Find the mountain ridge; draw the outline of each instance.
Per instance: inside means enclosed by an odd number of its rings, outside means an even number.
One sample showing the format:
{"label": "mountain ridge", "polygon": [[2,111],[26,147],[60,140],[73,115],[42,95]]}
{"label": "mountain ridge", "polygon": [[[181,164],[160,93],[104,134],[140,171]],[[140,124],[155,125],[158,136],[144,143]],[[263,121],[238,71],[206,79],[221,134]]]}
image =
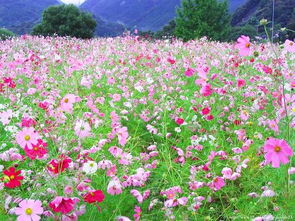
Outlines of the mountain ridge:
{"label": "mountain ridge", "polygon": [[[81,8],[110,21],[115,22],[120,22],[131,28],[138,28],[142,30],[150,30],[155,31],[160,29],[176,16],[176,8],[180,6],[182,0],[111,0],[86,0],[81,6]],[[246,2],[248,0],[229,0],[229,11],[233,12],[237,8]]]}

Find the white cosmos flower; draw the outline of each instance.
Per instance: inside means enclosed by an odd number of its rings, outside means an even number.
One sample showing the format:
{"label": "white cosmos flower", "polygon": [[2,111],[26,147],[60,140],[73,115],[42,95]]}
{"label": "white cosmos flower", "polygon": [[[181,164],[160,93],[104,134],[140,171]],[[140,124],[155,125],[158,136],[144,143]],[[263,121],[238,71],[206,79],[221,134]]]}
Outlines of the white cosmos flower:
{"label": "white cosmos flower", "polygon": [[97,163],[93,161],[89,161],[85,163],[84,162],[82,170],[87,174],[92,174],[96,172],[98,168]]}
{"label": "white cosmos flower", "polygon": [[181,128],[180,127],[176,127],[175,130],[175,132],[180,133],[181,132]]}

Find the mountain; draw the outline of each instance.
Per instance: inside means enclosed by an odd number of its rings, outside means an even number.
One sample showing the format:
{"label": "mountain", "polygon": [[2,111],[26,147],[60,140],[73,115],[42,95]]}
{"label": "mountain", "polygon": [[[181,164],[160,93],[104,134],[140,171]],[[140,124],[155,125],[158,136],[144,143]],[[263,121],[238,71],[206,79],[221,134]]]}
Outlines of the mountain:
{"label": "mountain", "polygon": [[40,19],[42,15],[42,11],[49,6],[54,5],[60,4],[59,0],[44,0],[40,1],[34,0],[0,0],[0,27],[4,27],[18,34],[27,33]]}
{"label": "mountain", "polygon": [[[113,22],[118,22],[124,24],[129,27],[134,28],[138,28],[142,30],[151,30],[153,31],[158,30],[168,23],[172,19],[176,16],[176,8],[181,5],[181,0],[88,0],[82,4],[81,8],[85,9],[93,14]],[[246,0],[229,0],[229,9],[231,13],[237,8],[246,2]]]}
{"label": "mountain", "polygon": [[119,22],[133,28],[133,27],[137,27],[144,30],[156,30],[163,26],[170,20],[175,16],[175,7],[180,4],[180,0],[88,0],[83,3],[81,7],[86,10],[105,19],[115,22]]}
{"label": "mountain", "polygon": [[[248,0],[243,6],[238,8],[233,15],[232,21],[232,25],[236,26],[237,25],[243,25],[249,23],[253,25],[257,25],[262,18],[266,19],[271,22],[272,18],[273,0]],[[279,25],[282,27],[295,23],[295,0],[275,0],[275,6],[274,15],[275,24]]]}

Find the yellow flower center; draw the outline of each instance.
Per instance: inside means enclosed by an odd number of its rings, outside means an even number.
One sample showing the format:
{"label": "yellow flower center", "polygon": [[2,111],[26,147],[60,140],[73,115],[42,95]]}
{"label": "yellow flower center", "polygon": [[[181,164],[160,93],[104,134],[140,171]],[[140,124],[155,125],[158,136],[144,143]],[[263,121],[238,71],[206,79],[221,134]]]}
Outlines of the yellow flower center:
{"label": "yellow flower center", "polygon": [[39,149],[36,147],[34,147],[34,150],[37,151]]}
{"label": "yellow flower center", "polygon": [[92,196],[94,196],[94,193],[92,192],[89,194]]}
{"label": "yellow flower center", "polygon": [[28,135],[27,135],[23,138],[27,141],[31,140],[30,139],[30,136]]}
{"label": "yellow flower center", "polygon": [[275,146],[274,150],[276,151],[274,152],[280,152],[281,151],[281,147],[279,146]]}
{"label": "yellow flower center", "polygon": [[10,178],[10,180],[14,179],[15,177],[16,176],[12,175],[8,178]]}
{"label": "yellow flower center", "polygon": [[27,208],[25,211],[25,212],[27,215],[31,215],[33,212],[31,208]]}
{"label": "yellow flower center", "polygon": [[293,109],[292,107],[292,112],[295,112],[295,106]]}
{"label": "yellow flower center", "polygon": [[89,166],[92,167],[94,166],[94,163],[90,163]]}
{"label": "yellow flower center", "polygon": [[170,193],[169,195],[168,193],[168,198],[170,198],[174,197],[174,194]]}
{"label": "yellow flower center", "polygon": [[70,102],[69,101],[69,99],[67,98],[63,101],[66,103]]}
{"label": "yellow flower center", "polygon": [[245,47],[248,48],[250,47],[250,43],[246,43]]}
{"label": "yellow flower center", "polygon": [[293,42],[290,42],[289,45],[292,46],[293,46]]}

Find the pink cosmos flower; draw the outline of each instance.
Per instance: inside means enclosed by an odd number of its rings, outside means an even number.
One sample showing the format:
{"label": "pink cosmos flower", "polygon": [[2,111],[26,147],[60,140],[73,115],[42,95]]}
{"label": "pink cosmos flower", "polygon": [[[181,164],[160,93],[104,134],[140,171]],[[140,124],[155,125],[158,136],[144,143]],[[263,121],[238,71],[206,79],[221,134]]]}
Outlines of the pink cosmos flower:
{"label": "pink cosmos flower", "polygon": [[120,148],[116,146],[113,146],[108,149],[108,150],[114,157],[118,157],[121,156],[121,155],[123,152],[124,151]]}
{"label": "pink cosmos flower", "polygon": [[49,203],[49,206],[54,212],[59,213],[66,214],[70,212],[74,209],[75,204],[79,201],[78,199],[66,198],[67,197],[56,196],[54,200]]}
{"label": "pink cosmos flower", "polygon": [[210,96],[213,92],[212,88],[211,90],[211,85],[208,83],[204,84],[203,83],[201,90],[200,91],[201,95],[207,97],[205,96]]}
{"label": "pink cosmos flower", "polygon": [[186,197],[182,197],[177,199],[176,198],[172,199],[170,199],[164,202],[164,206],[168,208],[173,207],[177,207],[175,206],[181,205],[183,206],[187,204],[188,198]]}
{"label": "pink cosmos flower", "polygon": [[190,190],[195,190],[205,186],[205,183],[204,182],[192,181],[194,182],[189,182],[189,186]]}
{"label": "pink cosmos flower", "polygon": [[286,164],[289,162],[289,158],[287,157],[291,157],[293,155],[293,151],[291,147],[289,146],[285,140],[278,139],[274,138],[270,138],[265,142],[264,147],[264,148],[266,164],[272,163],[272,167],[277,168],[281,167],[280,166],[280,163],[285,164]]}
{"label": "pink cosmos flower", "polygon": [[119,143],[120,145],[125,146],[126,142],[127,144],[128,132],[127,127],[124,127],[120,128],[117,132]]}
{"label": "pink cosmos flower", "polygon": [[131,221],[128,217],[122,216],[117,216],[116,219],[116,221]]}
{"label": "pink cosmos flower", "polygon": [[233,172],[231,168],[228,168],[226,167],[222,169],[221,173],[223,174],[223,178],[226,179],[231,179],[232,177]]}
{"label": "pink cosmos flower", "polygon": [[28,199],[24,200],[19,203],[19,208],[18,206],[15,210],[15,214],[18,215],[17,221],[38,221],[40,220],[40,216],[43,212],[42,204],[40,200],[35,200],[37,201],[31,200],[26,200]]}
{"label": "pink cosmos flower", "polygon": [[194,75],[195,72],[196,71],[191,68],[188,68],[185,72],[185,76],[190,77]]}
{"label": "pink cosmos flower", "polygon": [[241,110],[240,115],[241,120],[246,121],[249,119],[250,115],[246,110]]}
{"label": "pink cosmos flower", "polygon": [[239,49],[239,54],[242,56],[249,56],[251,52],[250,45],[251,47],[250,38],[247,36],[242,35],[242,36],[238,38],[236,46],[237,49]]}
{"label": "pink cosmos flower", "polygon": [[225,183],[223,178],[221,177],[215,177],[212,182],[211,182],[208,184],[209,188],[215,191],[220,190],[224,185],[225,187]]}
{"label": "pink cosmos flower", "polygon": [[245,86],[246,85],[246,81],[243,79],[238,79],[237,82],[237,87],[240,87],[238,88]]}
{"label": "pink cosmos flower", "polygon": [[75,125],[74,129],[76,134],[79,138],[83,138],[91,136],[91,128],[89,124],[89,123],[86,122],[82,120],[78,120]]}
{"label": "pink cosmos flower", "polygon": [[32,149],[34,144],[35,146],[38,142],[39,137],[40,137],[38,133],[37,133],[33,127],[28,127],[30,128],[23,128],[22,131],[19,131],[16,136],[16,142],[23,148],[27,147],[28,149]]}
{"label": "pink cosmos flower", "polygon": [[206,107],[201,110],[202,115],[206,115],[210,113],[211,111],[210,107]]}
{"label": "pink cosmos flower", "polygon": [[21,127],[33,127],[37,124],[35,120],[31,118],[27,117],[26,117],[22,119]]}
{"label": "pink cosmos flower", "polygon": [[141,220],[140,219],[142,210],[141,209],[139,206],[135,206],[134,212],[136,213],[132,216],[134,216],[134,220],[137,221]]}
{"label": "pink cosmos flower", "polygon": [[61,101],[60,107],[62,111],[64,111],[68,113],[72,113],[73,109],[73,105],[76,101],[76,96],[73,94],[67,94]]}
{"label": "pink cosmos flower", "polygon": [[0,112],[0,123],[1,121],[3,125],[7,125],[9,124],[11,119],[13,116],[13,111],[10,109],[6,110],[8,111]]}
{"label": "pink cosmos flower", "polygon": [[112,195],[117,195],[122,193],[122,186],[118,178],[116,178],[116,177],[112,179],[109,183],[107,188],[107,192]]}
{"label": "pink cosmos flower", "polygon": [[279,128],[277,122],[277,120],[268,120],[268,125],[270,128],[271,129],[275,132],[279,133],[277,132],[279,132]]}
{"label": "pink cosmos flower", "polygon": [[119,94],[113,94],[113,96],[112,97],[114,102],[120,101],[121,99],[121,95]]}
{"label": "pink cosmos flower", "polygon": [[261,195],[261,197],[273,197],[277,194],[272,190],[270,189],[266,189],[266,191],[265,189]]}
{"label": "pink cosmos flower", "polygon": [[180,118],[176,118],[175,122],[179,125],[182,125],[184,123],[184,119]]}
{"label": "pink cosmos flower", "polygon": [[295,43],[294,42],[287,39],[284,44],[284,47],[286,51],[293,53],[295,52]]}

